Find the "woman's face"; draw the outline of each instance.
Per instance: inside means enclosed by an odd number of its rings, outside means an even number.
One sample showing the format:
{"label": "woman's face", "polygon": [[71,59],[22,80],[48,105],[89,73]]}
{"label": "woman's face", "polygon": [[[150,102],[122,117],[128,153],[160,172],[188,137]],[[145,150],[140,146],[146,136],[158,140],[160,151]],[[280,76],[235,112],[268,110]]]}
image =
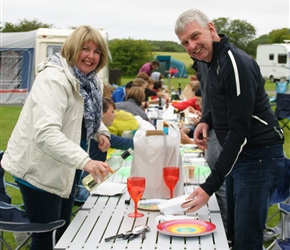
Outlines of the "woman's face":
{"label": "woman's face", "polygon": [[114,107],[111,105],[109,105],[109,107],[107,111],[103,113],[103,115],[102,120],[105,125],[105,126],[109,127],[107,126],[112,126],[113,121],[116,115],[114,111]]}
{"label": "woman's face", "polygon": [[76,66],[82,73],[86,75],[91,72],[94,71],[99,63],[101,56],[101,52],[98,48],[96,44],[92,41],[85,43],[84,44],[80,53],[79,57],[76,62]]}

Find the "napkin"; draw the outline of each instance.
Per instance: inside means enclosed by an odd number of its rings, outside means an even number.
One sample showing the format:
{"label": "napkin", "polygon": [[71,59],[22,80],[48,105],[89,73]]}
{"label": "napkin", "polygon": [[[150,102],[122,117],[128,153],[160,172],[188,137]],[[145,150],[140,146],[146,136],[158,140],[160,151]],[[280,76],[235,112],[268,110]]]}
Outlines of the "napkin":
{"label": "napkin", "polygon": [[93,195],[113,196],[118,194],[122,194],[126,192],[127,188],[127,185],[123,183],[116,183],[108,181],[106,181],[102,183],[96,188],[90,192]]}
{"label": "napkin", "polygon": [[155,220],[155,221],[159,223],[159,221],[165,221],[174,220],[189,219],[196,219],[200,218],[198,216],[184,215],[158,215]]}
{"label": "napkin", "polygon": [[169,215],[184,214],[184,211],[188,209],[189,208],[185,208],[185,209],[181,207],[182,204],[187,201],[189,201],[185,199],[188,197],[188,194],[173,198],[161,204],[159,204],[157,205],[161,213],[166,214],[164,215]]}

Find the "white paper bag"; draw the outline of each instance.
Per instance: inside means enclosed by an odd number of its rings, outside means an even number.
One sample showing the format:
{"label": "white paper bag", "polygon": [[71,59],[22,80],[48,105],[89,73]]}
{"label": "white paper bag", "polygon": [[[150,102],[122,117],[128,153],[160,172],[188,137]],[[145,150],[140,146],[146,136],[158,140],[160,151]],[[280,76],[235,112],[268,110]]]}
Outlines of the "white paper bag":
{"label": "white paper bag", "polygon": [[146,131],[137,131],[134,137],[134,152],[132,161],[131,176],[141,176],[146,178],[146,186],[142,198],[148,199],[155,198],[170,198],[170,192],[163,179],[163,166],[174,166],[179,167],[179,180],[173,191],[173,198],[183,194],[184,184],[182,160],[180,152],[180,130],[176,124],[169,124],[169,135],[158,135],[146,136]]}

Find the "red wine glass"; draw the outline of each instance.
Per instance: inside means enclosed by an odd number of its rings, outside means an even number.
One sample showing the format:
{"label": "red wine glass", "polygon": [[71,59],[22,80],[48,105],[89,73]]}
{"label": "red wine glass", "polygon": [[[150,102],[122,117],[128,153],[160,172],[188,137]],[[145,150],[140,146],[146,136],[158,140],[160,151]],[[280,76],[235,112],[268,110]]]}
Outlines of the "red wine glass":
{"label": "red wine glass", "polygon": [[173,198],[173,190],[175,187],[179,179],[179,168],[177,167],[168,166],[163,168],[163,176],[165,183],[169,189],[170,191],[170,198]]}
{"label": "red wine glass", "polygon": [[127,188],[130,196],[134,202],[134,212],[127,215],[130,217],[135,218],[144,216],[144,214],[140,213],[137,212],[137,204],[139,200],[140,200],[143,194],[145,189],[145,185],[146,181],[145,178],[141,177],[131,177],[127,178]]}

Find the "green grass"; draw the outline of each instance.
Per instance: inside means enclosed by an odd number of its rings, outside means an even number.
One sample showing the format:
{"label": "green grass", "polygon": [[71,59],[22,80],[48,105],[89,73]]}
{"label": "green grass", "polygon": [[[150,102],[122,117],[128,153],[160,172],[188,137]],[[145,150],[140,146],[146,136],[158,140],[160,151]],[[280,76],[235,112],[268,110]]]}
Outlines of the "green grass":
{"label": "green grass", "polygon": [[16,123],[22,108],[22,106],[0,106],[0,150],[2,149],[6,149],[6,145],[14,127]]}

